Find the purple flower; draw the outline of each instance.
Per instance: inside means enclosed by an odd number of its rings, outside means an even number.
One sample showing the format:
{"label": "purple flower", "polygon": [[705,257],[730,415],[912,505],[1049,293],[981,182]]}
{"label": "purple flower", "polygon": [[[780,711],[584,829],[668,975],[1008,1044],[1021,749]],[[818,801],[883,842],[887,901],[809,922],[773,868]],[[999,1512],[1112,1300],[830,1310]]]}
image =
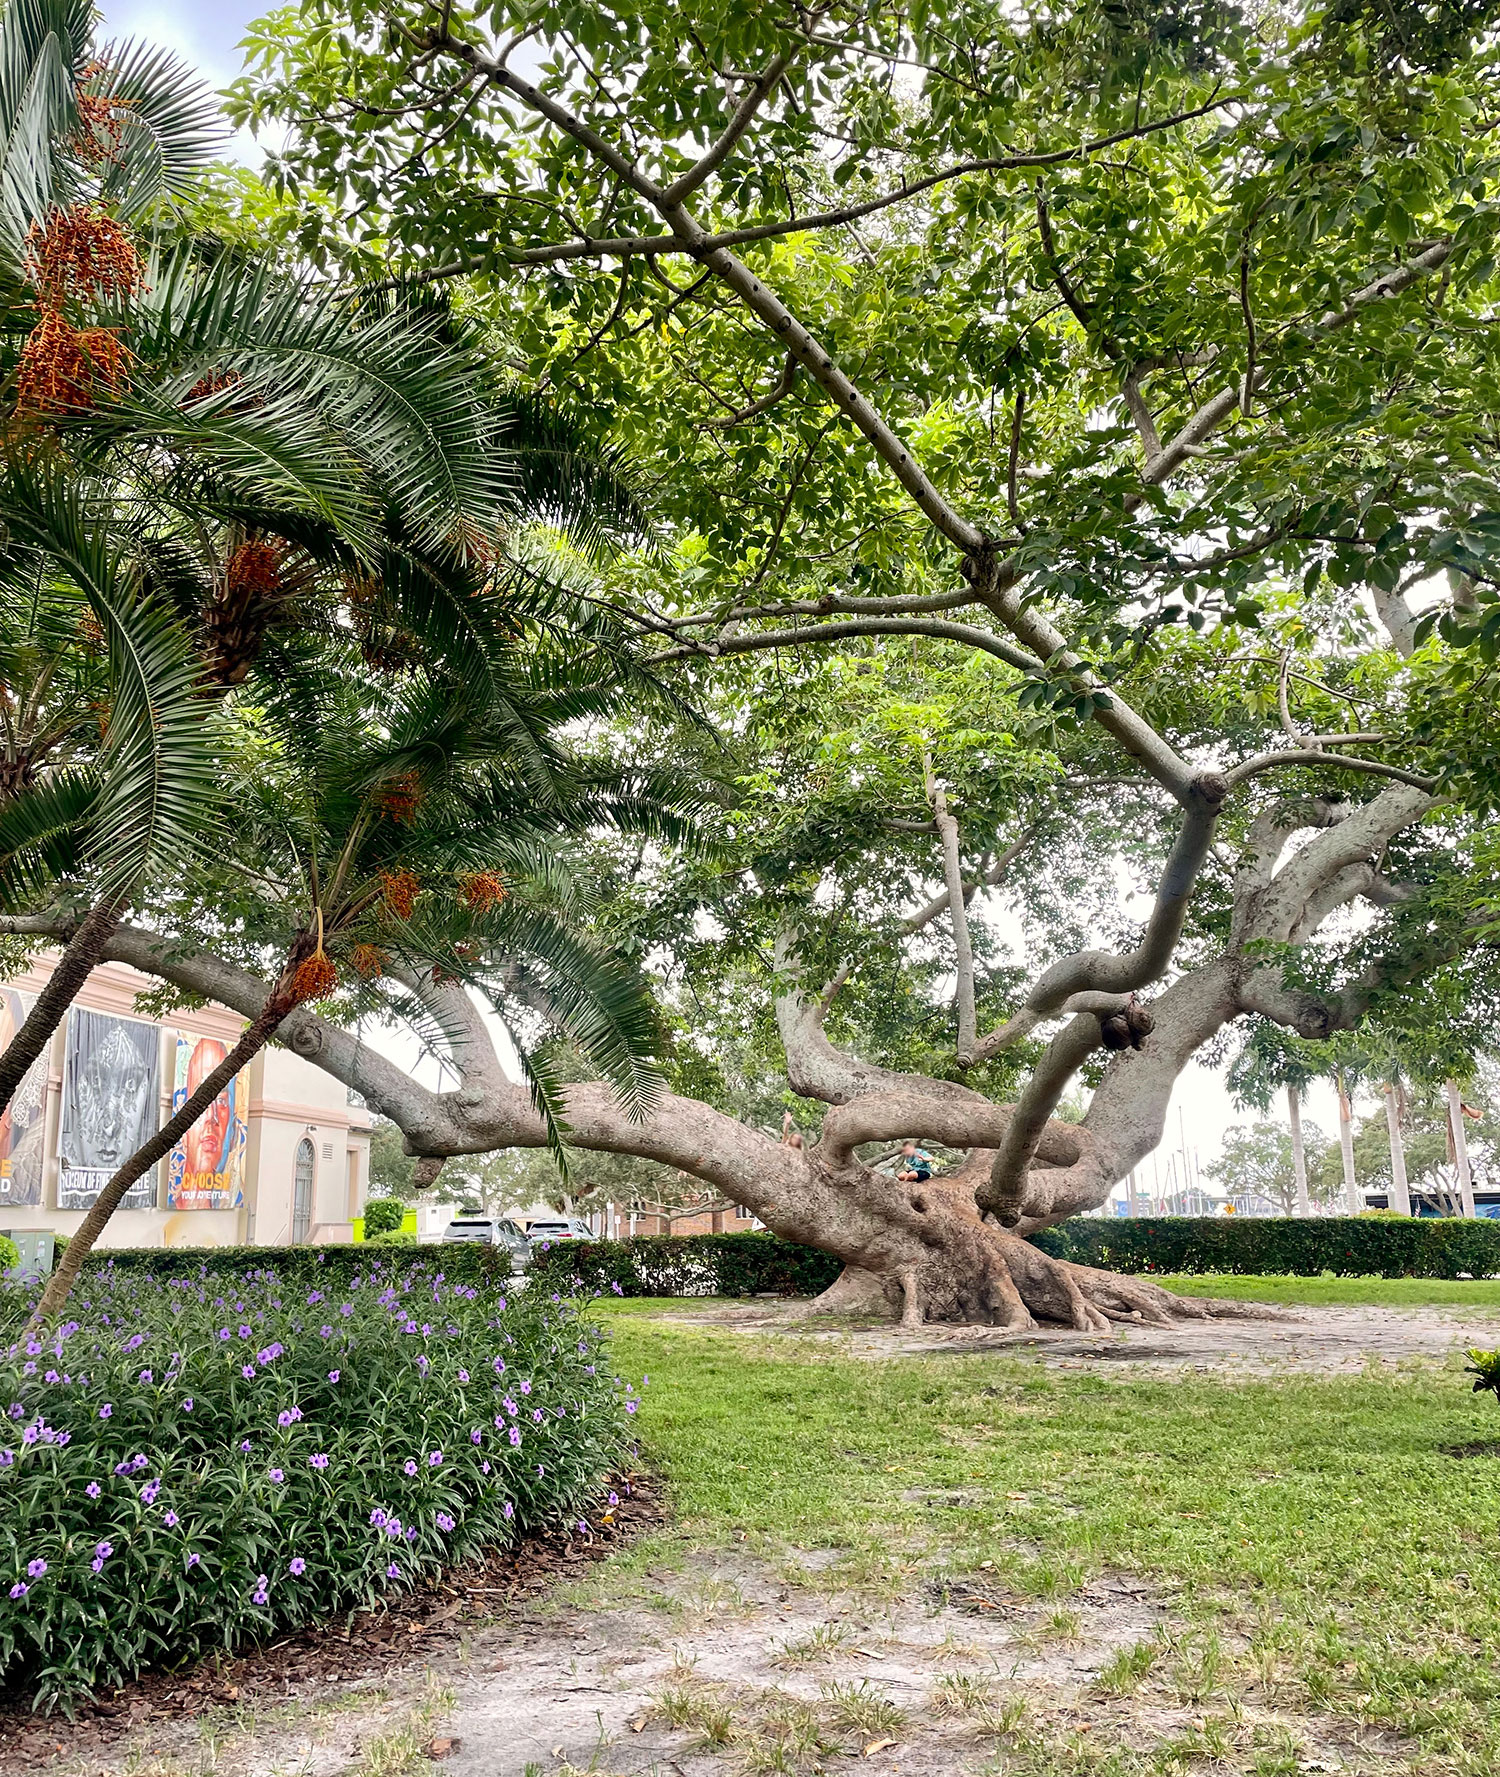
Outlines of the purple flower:
{"label": "purple flower", "polygon": [[96,1556],[90,1563],[90,1567],[95,1574],[101,1573],[104,1563],[102,1558]]}
{"label": "purple flower", "polygon": [[41,1435],[40,1428],[36,1425],[31,1425],[26,1427],[22,1434],[22,1443],[26,1446],[34,1445],[39,1439]]}
{"label": "purple flower", "polygon": [[405,1540],[409,1543],[415,1542],[417,1536],[417,1531],[415,1526],[410,1526],[405,1532]]}
{"label": "purple flower", "polygon": [[470,1379],[469,1373],[463,1369],[458,1370],[458,1379],[460,1383],[468,1383]]}
{"label": "purple flower", "polygon": [[174,1510],[170,1510],[165,1513],[163,1523],[170,1528],[175,1528],[180,1522],[178,1514]]}
{"label": "purple flower", "polygon": [[587,1534],[589,1531],[589,1526],[585,1520],[578,1520],[578,1528],[579,1534]]}
{"label": "purple flower", "polygon": [[439,1529],[445,1533],[451,1532],[454,1527],[455,1521],[448,1513],[438,1511],[435,1520]]}
{"label": "purple flower", "polygon": [[28,1594],[29,1588],[25,1582],[17,1581],[10,1589],[9,1595],[13,1600],[24,1597]]}
{"label": "purple flower", "polygon": [[247,1439],[240,1442],[239,1449],[244,1453],[249,1453],[251,1449],[251,1441]]}
{"label": "purple flower", "polygon": [[191,1413],[194,1409],[194,1401],[192,1397],[187,1397],[182,1403],[183,1410]]}
{"label": "purple flower", "polygon": [[161,1484],[160,1480],[154,1479],[140,1489],[140,1497],[144,1503],[149,1505],[154,1504],[159,1494]]}
{"label": "purple flower", "polygon": [[320,1329],[320,1336],[326,1340],[332,1336],[333,1330],[330,1325],[323,1325]]}
{"label": "purple flower", "polygon": [[491,1463],[487,1460],[481,1464],[483,1474],[488,1475],[491,1471]]}
{"label": "purple flower", "polygon": [[428,1453],[428,1466],[433,1467],[440,1466],[444,1460],[442,1451],[436,1449]]}
{"label": "purple flower", "polygon": [[106,1540],[96,1544],[95,1553],[95,1558],[102,1563],[106,1559],[113,1553],[113,1545]]}
{"label": "purple flower", "polygon": [[252,1336],[252,1329],[249,1325],[243,1324],[238,1329],[240,1339],[246,1339]]}
{"label": "purple flower", "polygon": [[132,1459],[130,1466],[132,1470],[137,1471],[144,1469],[148,1466],[148,1457],[143,1453],[136,1453]]}
{"label": "purple flower", "polygon": [[523,1395],[529,1395],[531,1392],[531,1384],[529,1380],[523,1380],[519,1386],[519,1392]]}
{"label": "purple flower", "polygon": [[637,1411],[639,1403],[634,1400],[627,1400],[625,1404],[625,1409],[628,1415],[634,1415]]}
{"label": "purple flower", "polygon": [[387,1522],[387,1515],[381,1508],[377,1507],[370,1514],[369,1522],[378,1529],[383,1529]]}
{"label": "purple flower", "polygon": [[88,1497],[92,1499],[100,1498],[101,1490],[99,1483],[92,1481],[86,1485],[85,1491]]}
{"label": "purple flower", "polygon": [[471,1443],[477,1446],[482,1442],[482,1432],[477,1428],[471,1432]]}
{"label": "purple flower", "polygon": [[284,1472],[279,1468],[272,1467],[268,1472],[270,1480],[274,1483],[281,1484],[284,1480]]}
{"label": "purple flower", "polygon": [[608,1504],[612,1507],[618,1506],[619,1502],[619,1495],[615,1492],[611,1491],[608,1497]]}
{"label": "purple flower", "polygon": [[497,1374],[503,1374],[507,1368],[504,1361],[501,1357],[496,1357],[493,1361],[493,1368]]}
{"label": "purple flower", "polygon": [[403,1472],[409,1477],[414,1477],[417,1472],[417,1465],[414,1459],[407,1459],[403,1464]]}
{"label": "purple flower", "polygon": [[112,1405],[106,1402],[99,1410],[98,1417],[106,1420],[112,1416]]}
{"label": "purple flower", "polygon": [[397,1564],[393,1562],[387,1566],[387,1577],[391,1579],[399,1579],[401,1576],[401,1570]]}
{"label": "purple flower", "polygon": [[49,1569],[46,1560],[39,1557],[28,1562],[26,1570],[28,1577],[34,1579],[42,1577]]}
{"label": "purple flower", "polygon": [[44,1381],[50,1384],[58,1383],[61,1379],[59,1373],[54,1370],[48,1370],[45,1374]]}
{"label": "purple flower", "polygon": [[509,1431],[509,1440],[512,1446],[519,1446],[522,1440],[522,1435],[519,1427],[512,1425]]}
{"label": "purple flower", "polygon": [[296,1415],[290,1411],[282,1411],[278,1416],[278,1425],[284,1428],[288,1427],[294,1423]]}
{"label": "purple flower", "polygon": [[256,1374],[255,1366],[251,1364],[245,1364],[242,1368],[242,1376],[246,1379],[253,1379]]}
{"label": "purple flower", "polygon": [[199,1564],[201,1559],[200,1555],[196,1552],[188,1552],[186,1559],[186,1565],[190,1568]]}
{"label": "purple flower", "polygon": [[540,1409],[534,1409],[532,1413],[532,1418],[534,1422],[539,1423],[543,1420],[543,1415]]}
{"label": "purple flower", "polygon": [[387,1536],[393,1539],[399,1538],[403,1533],[403,1528],[400,1519],[393,1516],[387,1519],[385,1527]]}
{"label": "purple flower", "polygon": [[226,1327],[220,1329],[218,1333],[219,1340],[224,1341],[228,1341],[231,1336],[229,1329]]}
{"label": "purple flower", "polygon": [[328,1379],[330,1383],[337,1384],[340,1376],[340,1371],[335,1369],[328,1372]]}
{"label": "purple flower", "polygon": [[309,1464],[316,1469],[323,1470],[328,1467],[329,1459],[328,1454],[319,1452],[309,1457]]}
{"label": "purple flower", "polygon": [[288,1568],[289,1573],[295,1577],[299,1577],[306,1571],[306,1562],[301,1556],[293,1558],[289,1563]]}
{"label": "purple flower", "polygon": [[[503,1398],[502,1404],[507,1412],[513,1417],[519,1413],[519,1405],[508,1395]],[[497,1419],[496,1424],[503,1423]]]}
{"label": "purple flower", "polygon": [[514,1507],[512,1503],[506,1502],[503,1509],[503,1514],[506,1519],[509,1520],[514,1518]]}
{"label": "purple flower", "polygon": [[145,1384],[151,1384],[153,1381],[153,1372],[149,1369],[143,1369],[139,1374],[138,1379],[138,1383]]}
{"label": "purple flower", "polygon": [[257,1605],[263,1606],[268,1602],[267,1579],[265,1575],[258,1576],[257,1588],[252,1594],[252,1602]]}

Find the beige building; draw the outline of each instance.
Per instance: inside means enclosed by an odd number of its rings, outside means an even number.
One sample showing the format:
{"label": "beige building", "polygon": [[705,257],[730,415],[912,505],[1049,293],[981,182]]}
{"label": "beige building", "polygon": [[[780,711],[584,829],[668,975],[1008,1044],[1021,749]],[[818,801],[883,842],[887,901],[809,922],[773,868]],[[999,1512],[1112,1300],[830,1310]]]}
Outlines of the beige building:
{"label": "beige building", "polygon": [[[265,1049],[113,1217],[100,1245],[121,1247],[349,1243],[368,1189],[370,1116],[332,1076],[283,1048]],[[46,1229],[70,1235],[112,1171],[156,1129],[239,1038],[245,1020],[215,1004],[154,1019],[138,1011],[138,996],[161,985],[126,966],[112,963],[98,967],[0,1121],[0,1232]],[[4,1048],[54,966],[50,955],[0,992],[0,1049]]]}

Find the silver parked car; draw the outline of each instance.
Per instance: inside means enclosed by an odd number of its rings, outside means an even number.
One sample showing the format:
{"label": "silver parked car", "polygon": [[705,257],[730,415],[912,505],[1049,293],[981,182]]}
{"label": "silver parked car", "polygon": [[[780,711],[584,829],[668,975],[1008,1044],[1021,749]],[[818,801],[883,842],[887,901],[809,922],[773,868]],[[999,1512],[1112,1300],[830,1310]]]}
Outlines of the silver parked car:
{"label": "silver parked car", "polygon": [[444,1242],[475,1242],[508,1248],[511,1272],[521,1271],[530,1266],[531,1248],[527,1235],[515,1222],[505,1218],[461,1217],[450,1222],[443,1234]]}
{"label": "silver parked car", "polygon": [[527,1224],[527,1237],[533,1245],[540,1243],[573,1240],[588,1242],[598,1239],[587,1222],[579,1218],[557,1218],[559,1219],[533,1220]]}

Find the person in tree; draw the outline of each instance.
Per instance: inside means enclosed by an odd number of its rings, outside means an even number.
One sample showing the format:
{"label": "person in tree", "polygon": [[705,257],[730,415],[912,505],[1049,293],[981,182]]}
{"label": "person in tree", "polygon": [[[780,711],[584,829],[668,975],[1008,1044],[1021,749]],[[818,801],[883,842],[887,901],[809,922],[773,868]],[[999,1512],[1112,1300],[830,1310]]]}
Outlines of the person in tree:
{"label": "person in tree", "polygon": [[930,1156],[913,1140],[908,1140],[903,1143],[897,1163],[896,1179],[901,1182],[925,1182],[932,1177],[932,1164]]}
{"label": "person in tree", "polygon": [[783,1146],[799,1151],[804,1148],[804,1139],[801,1133],[793,1128],[791,1114],[788,1110],[784,1112],[781,1142]]}

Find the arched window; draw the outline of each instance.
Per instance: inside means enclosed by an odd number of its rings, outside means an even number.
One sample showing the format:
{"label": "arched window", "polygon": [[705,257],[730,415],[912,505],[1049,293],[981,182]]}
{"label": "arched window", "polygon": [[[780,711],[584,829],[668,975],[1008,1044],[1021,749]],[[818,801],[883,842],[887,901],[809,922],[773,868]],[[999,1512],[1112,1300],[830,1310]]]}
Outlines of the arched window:
{"label": "arched window", "polygon": [[312,1142],[304,1137],[296,1150],[291,1240],[292,1244],[307,1244],[310,1240],[315,1154]]}

